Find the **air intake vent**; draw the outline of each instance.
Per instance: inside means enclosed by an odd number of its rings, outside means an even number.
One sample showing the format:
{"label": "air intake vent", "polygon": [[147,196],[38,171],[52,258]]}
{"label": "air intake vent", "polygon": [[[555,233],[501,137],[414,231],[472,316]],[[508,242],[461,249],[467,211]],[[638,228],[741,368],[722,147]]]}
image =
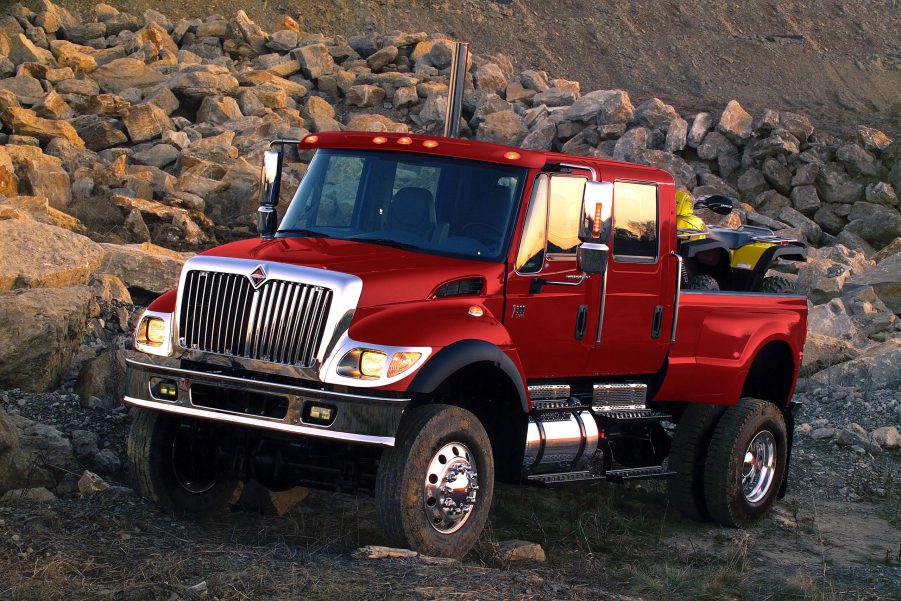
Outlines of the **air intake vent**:
{"label": "air intake vent", "polygon": [[441,298],[442,297],[465,296],[479,295],[483,287],[483,280],[480,278],[463,278],[446,283],[440,286],[435,293],[435,297]]}

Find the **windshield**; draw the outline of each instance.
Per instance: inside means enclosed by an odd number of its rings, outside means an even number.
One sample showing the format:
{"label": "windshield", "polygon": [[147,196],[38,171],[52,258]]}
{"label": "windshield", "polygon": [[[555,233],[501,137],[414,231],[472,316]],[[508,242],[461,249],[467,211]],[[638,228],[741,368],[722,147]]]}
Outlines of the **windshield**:
{"label": "windshield", "polygon": [[324,149],[316,153],[278,230],[277,236],[315,236],[380,244],[430,253],[496,261],[503,258],[526,176],[526,168],[411,153]]}

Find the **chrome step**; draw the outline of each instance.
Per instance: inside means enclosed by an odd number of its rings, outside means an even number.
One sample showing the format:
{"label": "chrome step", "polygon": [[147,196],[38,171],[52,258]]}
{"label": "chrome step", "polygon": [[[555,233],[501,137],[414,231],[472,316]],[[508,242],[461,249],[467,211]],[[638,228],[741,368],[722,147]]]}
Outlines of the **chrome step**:
{"label": "chrome step", "polygon": [[628,480],[640,479],[663,478],[676,474],[676,472],[669,471],[662,466],[651,466],[653,467],[633,468],[607,470],[605,474],[607,481],[618,483],[622,483]]}
{"label": "chrome step", "polygon": [[558,486],[572,483],[587,482],[593,482],[605,480],[603,476],[599,476],[587,470],[579,471],[532,475],[528,476],[527,481],[531,483],[543,486]]}
{"label": "chrome step", "polygon": [[623,422],[667,421],[672,419],[672,415],[667,413],[659,412],[647,409],[641,410],[616,411],[600,412],[595,412],[596,417]]}

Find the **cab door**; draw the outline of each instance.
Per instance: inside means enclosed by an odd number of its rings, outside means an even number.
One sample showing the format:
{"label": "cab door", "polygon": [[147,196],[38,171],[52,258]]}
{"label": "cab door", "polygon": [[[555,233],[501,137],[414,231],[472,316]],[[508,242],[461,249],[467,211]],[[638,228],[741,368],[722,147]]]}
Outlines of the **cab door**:
{"label": "cab door", "polygon": [[506,309],[503,321],[515,344],[529,379],[568,377],[585,372],[594,343],[594,334],[589,331],[592,311],[598,311],[598,305],[589,301],[590,282],[599,276],[584,277],[576,264],[576,251],[579,245],[579,225],[582,212],[582,200],[586,178],[582,175],[541,173],[535,181],[521,236],[508,272]]}

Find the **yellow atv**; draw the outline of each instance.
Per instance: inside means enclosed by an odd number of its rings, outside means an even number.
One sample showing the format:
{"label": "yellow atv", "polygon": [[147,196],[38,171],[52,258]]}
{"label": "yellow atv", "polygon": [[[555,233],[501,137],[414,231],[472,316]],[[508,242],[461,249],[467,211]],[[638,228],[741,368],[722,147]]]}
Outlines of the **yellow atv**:
{"label": "yellow atv", "polygon": [[693,202],[690,194],[681,190],[676,193],[677,209],[677,233],[679,240],[679,251],[684,261],[683,288],[700,290],[724,290],[750,292],[791,293],[794,289],[788,280],[780,276],[766,276],[767,270],[777,258],[789,260],[806,261],[806,247],[796,240],[778,237],[768,228],[744,225],[736,229],[714,225],[706,225],[701,218],[694,214],[694,207],[702,207],[720,215],[727,215],[733,211],[733,200],[723,195],[700,197]]}

